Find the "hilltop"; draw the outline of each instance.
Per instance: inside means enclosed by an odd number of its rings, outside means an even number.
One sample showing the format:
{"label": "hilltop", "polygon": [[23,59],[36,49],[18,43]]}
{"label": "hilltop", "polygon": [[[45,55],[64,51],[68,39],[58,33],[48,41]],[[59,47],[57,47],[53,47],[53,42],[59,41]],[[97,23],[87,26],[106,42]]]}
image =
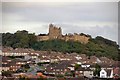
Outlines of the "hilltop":
{"label": "hilltop", "polygon": [[[65,40],[66,38],[61,38],[61,37],[65,37],[65,35],[58,35],[59,37],[53,37],[57,35],[54,35],[56,34],[52,35],[51,32],[47,34],[43,35],[36,35],[33,33],[29,33],[28,31],[24,30],[22,31],[18,31],[13,34],[11,33],[3,33],[2,36],[2,45],[5,46],[11,47],[14,48],[33,48],[34,50],[38,50],[53,51],[67,53],[71,53],[75,52],[79,54],[87,54],[85,55],[90,56],[94,55],[98,57],[106,57],[111,58],[115,60],[116,60],[120,59],[118,54],[119,52],[119,47],[117,43],[115,42],[102,37],[103,36],[97,36],[96,38],[92,38],[90,35],[88,36],[87,36],[84,34],[79,35],[80,37],[80,40],[79,38],[75,39],[73,39],[75,37],[72,37],[72,39],[69,37],[70,38],[69,40]],[[45,40],[40,40],[40,37],[39,39],[37,38],[42,36],[43,37],[48,36],[49,38]],[[87,38],[88,37],[90,38],[87,41],[87,43],[85,40],[81,39],[82,38],[81,36],[83,36]],[[58,28],[60,29],[57,31],[61,34],[61,32],[62,31],[58,31],[61,30],[62,29]],[[67,38],[68,39],[68,36]],[[86,42],[83,42],[84,41]]]}

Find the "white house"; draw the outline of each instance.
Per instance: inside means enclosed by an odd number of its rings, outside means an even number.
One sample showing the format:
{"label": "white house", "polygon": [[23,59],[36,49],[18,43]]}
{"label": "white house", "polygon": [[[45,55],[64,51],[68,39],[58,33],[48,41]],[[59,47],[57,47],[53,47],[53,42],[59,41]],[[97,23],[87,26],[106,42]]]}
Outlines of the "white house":
{"label": "white house", "polygon": [[84,68],[89,68],[91,66],[88,64],[82,64],[81,67]]}
{"label": "white house", "polygon": [[111,70],[110,78],[113,78],[113,70]]}
{"label": "white house", "polygon": [[75,69],[75,67],[71,65],[72,66],[68,66],[68,68],[72,71],[76,70]]}
{"label": "white house", "polygon": [[100,72],[100,78],[107,78],[107,73],[103,68]]}
{"label": "white house", "polygon": [[93,76],[93,71],[91,70],[89,71],[85,71],[83,72],[84,76],[89,77],[87,78],[92,78]]}

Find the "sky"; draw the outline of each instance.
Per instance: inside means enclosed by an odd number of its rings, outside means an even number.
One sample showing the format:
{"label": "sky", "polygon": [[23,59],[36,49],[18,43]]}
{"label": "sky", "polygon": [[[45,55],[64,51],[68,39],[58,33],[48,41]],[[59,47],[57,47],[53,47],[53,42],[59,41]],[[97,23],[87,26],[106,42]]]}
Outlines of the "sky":
{"label": "sky", "polygon": [[52,23],[57,26],[62,28],[62,32],[63,34],[70,33],[83,33],[91,35],[93,38],[97,36],[102,36],[111,40],[118,42],[118,3],[116,2],[2,2],[2,32],[8,32],[13,33],[17,31],[18,30],[26,30],[33,33],[36,33],[36,35],[41,33],[46,34],[48,33],[48,26],[51,22]]}

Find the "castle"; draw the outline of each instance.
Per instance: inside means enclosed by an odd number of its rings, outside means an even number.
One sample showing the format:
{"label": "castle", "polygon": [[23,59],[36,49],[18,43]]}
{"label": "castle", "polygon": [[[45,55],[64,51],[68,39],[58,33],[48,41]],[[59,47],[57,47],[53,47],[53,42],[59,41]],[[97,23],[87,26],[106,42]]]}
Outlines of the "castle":
{"label": "castle", "polygon": [[37,35],[37,40],[40,41],[50,40],[59,39],[67,41],[77,41],[82,43],[85,44],[89,42],[90,36],[83,34],[76,34],[78,33],[70,34],[62,35],[62,31],[60,27],[56,27],[55,25],[51,24],[49,26],[49,33],[47,34],[42,35],[44,34],[42,34],[38,36]]}

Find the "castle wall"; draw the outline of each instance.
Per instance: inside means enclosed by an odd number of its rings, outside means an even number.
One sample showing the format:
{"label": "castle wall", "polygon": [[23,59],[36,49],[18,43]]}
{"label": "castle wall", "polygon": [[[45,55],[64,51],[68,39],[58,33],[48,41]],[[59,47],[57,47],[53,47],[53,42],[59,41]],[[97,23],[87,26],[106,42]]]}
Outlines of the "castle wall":
{"label": "castle wall", "polygon": [[45,36],[38,36],[37,39],[39,41],[44,41],[49,40],[49,36],[47,35]]}
{"label": "castle wall", "polygon": [[78,41],[85,44],[89,42],[89,37],[87,37],[84,35],[80,36],[82,35],[74,34],[74,41]]}
{"label": "castle wall", "polygon": [[70,34],[65,36],[65,41],[74,41],[74,36]]}
{"label": "castle wall", "polygon": [[89,37],[87,37],[84,35],[80,36],[82,35],[75,34],[73,35],[66,35],[64,39],[66,40],[64,41],[77,41],[82,43],[85,44],[89,42]]}
{"label": "castle wall", "polygon": [[59,39],[67,41],[77,41],[82,43],[85,44],[89,42],[89,38],[91,37],[87,37],[84,35],[80,35],[76,33],[72,34],[64,35],[62,35],[62,31],[61,28],[57,28],[57,27],[51,24],[49,26],[49,31],[48,35],[42,36],[38,36],[38,41],[43,41],[53,39]]}

